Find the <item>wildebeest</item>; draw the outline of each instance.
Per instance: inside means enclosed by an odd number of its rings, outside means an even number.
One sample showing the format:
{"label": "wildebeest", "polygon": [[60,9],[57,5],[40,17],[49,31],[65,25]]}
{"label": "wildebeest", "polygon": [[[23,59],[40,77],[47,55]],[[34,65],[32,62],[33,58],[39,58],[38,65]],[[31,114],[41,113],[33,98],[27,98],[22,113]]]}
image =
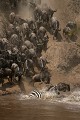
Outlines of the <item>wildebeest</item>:
{"label": "wildebeest", "polygon": [[51,83],[50,82],[50,78],[51,76],[49,72],[48,73],[48,69],[47,71],[46,69],[42,71],[38,74],[35,74],[32,78],[31,84],[32,83],[33,83],[33,87],[35,82],[39,82],[43,83],[43,82],[47,84]]}
{"label": "wildebeest", "polygon": [[71,28],[72,30],[76,30],[77,29],[77,25],[76,22],[72,21],[69,21],[66,26],[67,27]]}
{"label": "wildebeest", "polygon": [[28,50],[30,51],[29,52],[28,57],[33,60],[36,60],[37,56],[36,50],[33,48]]}
{"label": "wildebeest", "polygon": [[55,12],[57,12],[57,10],[54,10],[49,7],[48,6],[47,11],[49,17],[49,21],[50,20]]}
{"label": "wildebeest", "polygon": [[0,80],[2,84],[2,87],[4,83],[4,79],[8,79],[9,82],[12,83],[12,70],[8,68],[3,68],[5,69],[0,69]]}
{"label": "wildebeest", "polygon": [[27,40],[29,36],[29,29],[28,22],[27,24],[26,22],[22,24],[21,29],[22,33],[22,37],[23,41]]}
{"label": "wildebeest", "polygon": [[25,76],[29,76],[30,71],[34,74],[35,73],[34,68],[34,64],[32,60],[30,59],[26,59],[24,63],[24,68]]}
{"label": "wildebeest", "polygon": [[65,26],[63,30],[63,34],[66,39],[71,39],[71,37],[76,35],[77,27],[77,26],[76,22],[70,21],[69,21],[66,26]]}
{"label": "wildebeest", "polygon": [[61,90],[63,92],[70,91],[70,85],[65,83],[59,82],[61,83],[56,84],[58,85],[52,86],[54,85],[48,86],[50,87],[46,90],[51,92],[54,91],[58,94],[60,94]]}
{"label": "wildebeest", "polygon": [[46,31],[45,27],[41,26],[38,31],[38,38],[44,39],[43,38],[45,35],[47,31]]}
{"label": "wildebeest", "polygon": [[42,70],[44,70],[46,66],[47,62],[48,63],[46,59],[46,57],[45,59],[42,55],[38,60],[38,67]]}
{"label": "wildebeest", "polygon": [[7,58],[5,55],[5,58],[0,58],[0,68],[10,68],[13,61],[14,60],[9,60],[5,59]]}
{"label": "wildebeest", "polygon": [[42,10],[41,19],[42,25],[46,25],[49,21],[49,17],[46,10]]}
{"label": "wildebeest", "polygon": [[19,64],[13,63],[11,67],[11,68],[13,75],[13,80],[17,80],[16,79],[17,76],[18,78],[19,83],[21,80],[22,74],[23,76],[23,71],[21,70],[20,69],[18,65]]}
{"label": "wildebeest", "polygon": [[62,29],[60,29],[60,24],[58,20],[57,21],[56,17],[52,17],[50,21],[50,26],[51,32],[53,35],[53,37],[57,39],[58,32]]}
{"label": "wildebeest", "polygon": [[40,22],[41,18],[42,10],[41,12],[41,7],[40,6],[36,6],[34,12],[34,17],[36,21]]}
{"label": "wildebeest", "polygon": [[68,39],[72,36],[72,32],[70,28],[69,27],[65,27],[63,30],[63,36],[67,39]]}
{"label": "wildebeest", "polygon": [[15,46],[19,46],[19,39],[17,34],[13,34],[10,39],[11,44],[13,44]]}
{"label": "wildebeest", "polygon": [[42,7],[37,5],[36,6],[34,12],[34,17],[38,24],[47,25],[47,24],[52,17],[55,11],[56,12],[58,10],[54,10],[50,8],[47,4],[43,4]]}
{"label": "wildebeest", "polygon": [[37,38],[36,34],[32,32],[29,36],[30,40],[36,48],[37,45]]}
{"label": "wildebeest", "polygon": [[34,47],[33,43],[32,43],[28,40],[26,40],[24,43],[25,46],[29,49],[35,48]]}
{"label": "wildebeest", "polygon": [[0,49],[5,50],[7,49],[8,44],[8,40],[6,38],[2,38],[0,41]]}
{"label": "wildebeest", "polygon": [[36,22],[32,19],[28,19],[29,32],[31,33],[32,32],[36,33],[37,27]]}

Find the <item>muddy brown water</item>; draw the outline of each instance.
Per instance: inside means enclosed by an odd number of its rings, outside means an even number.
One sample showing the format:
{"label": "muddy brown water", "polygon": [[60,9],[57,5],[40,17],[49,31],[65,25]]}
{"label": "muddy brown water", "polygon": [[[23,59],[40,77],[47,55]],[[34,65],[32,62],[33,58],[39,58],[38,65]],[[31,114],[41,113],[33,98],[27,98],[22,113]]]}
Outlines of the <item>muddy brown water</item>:
{"label": "muddy brown water", "polygon": [[10,95],[12,96],[4,96],[0,97],[0,120],[80,120],[80,109],[79,105],[70,105],[59,103],[51,103],[46,101],[38,100],[20,100],[18,96]]}

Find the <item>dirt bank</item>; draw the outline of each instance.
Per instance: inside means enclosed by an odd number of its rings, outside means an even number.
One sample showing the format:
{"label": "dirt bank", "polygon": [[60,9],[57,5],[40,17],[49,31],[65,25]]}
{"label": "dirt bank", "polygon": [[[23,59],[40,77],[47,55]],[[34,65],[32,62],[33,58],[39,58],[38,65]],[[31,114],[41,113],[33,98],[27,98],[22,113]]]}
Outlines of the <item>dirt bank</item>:
{"label": "dirt bank", "polygon": [[[80,1],[78,0],[51,0],[49,1],[51,6],[52,7],[57,9],[57,13],[56,11],[55,15],[58,19],[60,22],[61,29],[63,29],[67,22],[71,20],[74,21],[76,21],[78,25],[78,33],[76,41],[71,41],[70,44],[67,40],[66,42],[64,38],[62,35],[62,30],[60,33],[62,37],[60,40],[61,41],[55,42],[57,41],[53,40],[52,36],[50,35],[49,43],[48,44],[48,48],[49,48],[46,53],[43,53],[43,55],[47,57],[47,58],[50,63],[48,65],[49,71],[50,69],[52,76],[52,80],[50,81],[54,84],[58,83],[59,82],[67,82],[72,84],[72,83],[74,84],[79,83],[80,85],[80,75],[79,77],[80,70],[79,72],[80,66],[80,46],[75,45],[77,44],[80,45],[79,35],[80,31],[79,30],[80,18],[79,20],[80,9],[79,11]],[[65,72],[66,67],[68,67],[67,71]],[[59,65],[63,67],[60,69]],[[77,55],[77,56],[75,59],[74,57]],[[76,8],[77,6],[77,10]]]}

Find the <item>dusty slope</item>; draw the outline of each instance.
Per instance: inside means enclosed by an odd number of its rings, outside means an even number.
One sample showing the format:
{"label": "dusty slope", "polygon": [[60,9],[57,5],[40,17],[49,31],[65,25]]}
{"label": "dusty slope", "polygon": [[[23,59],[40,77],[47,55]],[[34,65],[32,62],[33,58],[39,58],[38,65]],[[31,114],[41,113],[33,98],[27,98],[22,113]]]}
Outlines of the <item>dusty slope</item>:
{"label": "dusty slope", "polygon": [[[72,40],[69,44],[67,40],[65,43],[65,40],[63,36],[62,35],[62,30],[60,33],[62,37],[61,42],[57,42],[54,40],[53,39],[51,35],[50,38],[48,45],[49,48],[46,53],[43,53],[43,55],[47,57],[47,58],[50,63],[49,62],[48,66],[51,72],[52,76],[52,83],[56,83],[55,84],[59,82],[62,82],[77,83],[77,82],[80,83],[80,75],[79,77],[80,69],[80,46],[75,45],[78,44],[80,44],[79,35],[80,31],[79,30],[80,18],[79,20],[80,9],[79,11],[80,1],[78,0],[73,0],[75,1],[71,0],[49,0],[50,4],[53,8],[57,8],[57,11],[55,15],[58,19],[60,22],[61,28],[63,29],[66,23],[71,20],[76,21],[77,21],[78,27],[78,33],[77,40],[76,42],[72,42]],[[77,6],[77,10],[76,8]]]}

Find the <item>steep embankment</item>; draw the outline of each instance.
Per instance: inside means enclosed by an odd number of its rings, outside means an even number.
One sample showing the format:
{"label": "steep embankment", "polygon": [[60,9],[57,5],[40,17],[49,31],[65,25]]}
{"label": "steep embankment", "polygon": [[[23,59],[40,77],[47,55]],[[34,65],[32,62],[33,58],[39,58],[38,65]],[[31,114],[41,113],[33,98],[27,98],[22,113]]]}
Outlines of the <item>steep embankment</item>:
{"label": "steep embankment", "polygon": [[80,21],[79,17],[80,9],[79,11],[80,1],[78,0],[58,0],[54,1],[50,0],[50,3],[51,7],[55,8],[57,9],[57,13],[56,11],[55,15],[58,19],[60,22],[61,29],[63,29],[67,22],[71,20],[74,21],[76,21],[78,25],[78,34],[75,40],[76,41],[69,41],[71,42],[65,41],[65,39],[62,35],[62,30],[60,33],[62,38],[61,39],[60,38],[61,42],[57,42],[54,40],[53,39],[51,35],[50,36],[49,42],[48,45],[48,49],[46,53],[43,52],[43,55],[46,56],[49,62],[48,67],[51,72],[52,76],[52,83],[57,84],[55,83],[61,82],[78,83],[80,83],[80,74],[79,76],[80,72],[80,49],[79,42],[80,44],[79,35],[80,31],[79,30]]}

